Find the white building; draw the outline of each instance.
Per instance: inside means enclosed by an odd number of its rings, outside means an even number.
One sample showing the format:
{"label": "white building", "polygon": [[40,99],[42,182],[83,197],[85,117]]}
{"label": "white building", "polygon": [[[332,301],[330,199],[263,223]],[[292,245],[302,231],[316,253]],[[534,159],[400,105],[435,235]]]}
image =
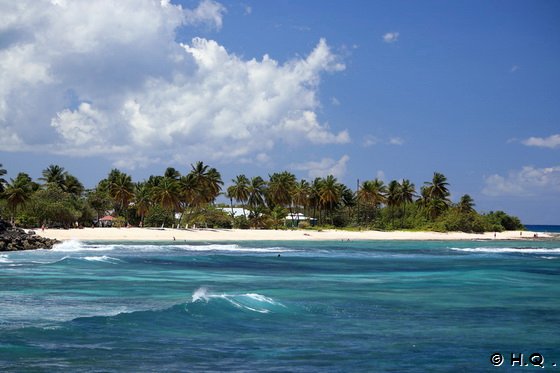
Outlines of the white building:
{"label": "white building", "polygon": [[249,210],[237,207],[232,207],[234,208],[228,207],[222,207],[221,210],[230,215],[234,214],[233,215],[233,217],[245,216],[248,220],[250,211]]}

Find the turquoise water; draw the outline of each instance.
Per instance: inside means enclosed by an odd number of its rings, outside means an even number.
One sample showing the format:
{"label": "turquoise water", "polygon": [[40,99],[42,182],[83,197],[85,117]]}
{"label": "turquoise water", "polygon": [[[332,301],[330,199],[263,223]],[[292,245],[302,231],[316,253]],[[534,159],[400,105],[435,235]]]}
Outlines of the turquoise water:
{"label": "turquoise water", "polygon": [[[538,352],[544,357],[544,367],[560,370],[560,241],[400,242],[244,242],[216,244],[141,243],[113,244],[66,242],[51,250],[0,254],[0,372],[184,372],[188,371],[369,372],[535,371],[536,367],[511,367],[511,353],[528,355]],[[490,356],[497,351],[506,357],[500,369],[491,365]]]}

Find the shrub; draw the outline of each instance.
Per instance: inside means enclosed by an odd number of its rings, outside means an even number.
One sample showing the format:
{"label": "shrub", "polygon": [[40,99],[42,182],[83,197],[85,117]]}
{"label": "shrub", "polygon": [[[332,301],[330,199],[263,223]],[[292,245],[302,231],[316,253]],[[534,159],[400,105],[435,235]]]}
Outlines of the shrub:
{"label": "shrub", "polygon": [[144,221],[144,226],[149,227],[158,227],[162,225],[166,226],[170,226],[174,223],[174,219],[171,212],[165,210],[158,205],[155,205],[150,208],[146,214]]}
{"label": "shrub", "polygon": [[248,229],[250,228],[250,224],[248,219],[244,216],[238,216],[234,218],[233,226],[237,229]]}
{"label": "shrub", "polygon": [[298,225],[298,228],[302,229],[306,229],[310,228],[310,224],[308,220],[307,222],[306,220],[304,221],[300,221]]}
{"label": "shrub", "polygon": [[493,227],[499,229],[493,229],[497,231],[508,230],[523,230],[524,228],[519,218],[514,216],[511,216],[502,211],[493,212],[492,211],[484,216],[485,220]]}
{"label": "shrub", "polygon": [[112,223],[113,227],[121,228],[126,226],[126,220],[124,217],[120,216],[119,216],[115,218]]}

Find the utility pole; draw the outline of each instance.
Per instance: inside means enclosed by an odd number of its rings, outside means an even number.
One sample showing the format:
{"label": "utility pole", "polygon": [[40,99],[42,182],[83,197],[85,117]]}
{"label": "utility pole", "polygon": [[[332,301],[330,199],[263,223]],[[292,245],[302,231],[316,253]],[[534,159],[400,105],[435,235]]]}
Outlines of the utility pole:
{"label": "utility pole", "polygon": [[360,220],[360,209],[359,196],[359,192],[360,182],[358,177],[357,181],[356,196],[356,203],[357,209],[356,220],[361,231]]}

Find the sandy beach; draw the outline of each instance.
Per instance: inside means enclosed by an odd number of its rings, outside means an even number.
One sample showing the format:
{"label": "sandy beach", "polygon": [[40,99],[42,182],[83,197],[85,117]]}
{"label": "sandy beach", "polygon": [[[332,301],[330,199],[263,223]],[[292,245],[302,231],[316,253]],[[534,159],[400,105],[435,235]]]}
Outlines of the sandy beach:
{"label": "sandy beach", "polygon": [[[63,241],[68,240],[99,241],[189,241],[215,242],[222,241],[273,241],[338,240],[484,240],[516,240],[533,239],[536,232],[522,231],[488,232],[480,234],[457,232],[442,233],[438,232],[419,232],[397,231],[386,232],[380,231],[355,231],[333,230],[316,231],[296,230],[249,230],[227,229],[176,229],[166,228],[162,229],[150,228],[85,228],[65,230],[57,229],[34,230],[38,235]],[[542,233],[536,233],[540,239],[550,237]]]}

